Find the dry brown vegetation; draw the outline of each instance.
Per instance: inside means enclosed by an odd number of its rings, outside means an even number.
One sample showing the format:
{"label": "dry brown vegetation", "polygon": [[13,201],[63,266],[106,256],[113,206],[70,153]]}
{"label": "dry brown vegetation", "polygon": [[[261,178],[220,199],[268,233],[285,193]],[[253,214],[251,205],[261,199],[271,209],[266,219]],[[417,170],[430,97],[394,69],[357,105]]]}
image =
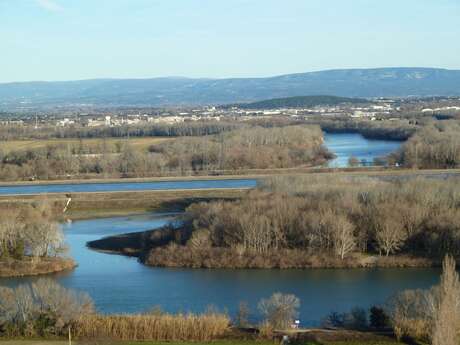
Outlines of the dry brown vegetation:
{"label": "dry brown vegetation", "polygon": [[210,341],[222,337],[229,328],[231,319],[225,314],[209,311],[201,315],[191,314],[179,314],[175,315],[164,313],[156,309],[150,313],[139,315],[100,315],[95,313],[93,303],[88,295],[64,288],[53,280],[41,279],[34,283],[21,285],[13,289],[5,287],[0,287],[0,336],[7,337],[62,337],[67,335],[69,328],[74,338],[94,341],[101,340],[120,341],[125,340],[136,341],[141,340],[164,341]]}
{"label": "dry brown vegetation", "polygon": [[425,266],[438,262],[448,252],[458,257],[460,253],[460,243],[458,239],[460,228],[460,183],[455,178],[444,181],[418,178],[407,181],[386,182],[370,179],[307,177],[282,177],[269,180],[258,189],[235,201],[216,201],[193,204],[187,210],[183,225],[171,230],[169,245],[159,244],[146,238],[144,259],[147,264],[159,266],[216,267],[318,267]]}
{"label": "dry brown vegetation", "polygon": [[159,313],[150,315],[146,314],[140,315],[115,315],[111,316],[95,315],[87,315],[78,319],[73,326],[74,335],[78,338],[83,339],[109,339],[113,341],[134,340],[175,341],[209,341],[217,339],[223,336],[230,326],[230,318],[224,314],[210,312],[201,315],[189,314],[179,314],[175,315]]}
{"label": "dry brown vegetation", "polygon": [[94,311],[93,303],[88,295],[72,291],[61,286],[51,279],[41,279],[31,284],[26,284],[20,285],[16,288],[0,287],[0,335],[7,337],[17,337],[21,336],[32,337],[58,336],[66,334],[68,328],[78,319],[84,315],[91,315]]}
{"label": "dry brown vegetation", "polygon": [[427,126],[420,130],[404,144],[400,152],[394,155],[393,159],[408,167],[427,169],[434,168],[455,168],[460,166],[460,121],[443,121]]}
{"label": "dry brown vegetation", "polygon": [[458,344],[460,337],[460,283],[458,274],[455,268],[456,266],[455,261],[451,256],[446,256],[443,263],[443,271],[440,284],[428,290],[407,290],[395,296],[390,302],[389,307],[395,332],[398,338],[409,337],[436,345],[453,345]]}
{"label": "dry brown vegetation", "polygon": [[68,269],[74,266],[73,261],[59,257],[67,250],[64,244],[64,235],[61,229],[55,220],[53,210],[48,202],[42,201],[26,205],[18,208],[13,206],[3,207],[0,210],[0,276],[18,276],[43,273],[55,272],[61,270]]}
{"label": "dry brown vegetation", "polygon": [[198,121],[196,122],[189,122],[169,124],[157,124],[153,123],[149,124],[134,125],[91,127],[76,125],[68,127],[58,127],[50,125],[42,124],[36,129],[34,124],[0,126],[0,141],[29,140],[69,139],[120,138],[166,137],[189,136],[198,136],[211,135],[244,127],[247,125],[236,122]]}
{"label": "dry brown vegetation", "polygon": [[72,260],[61,258],[66,250],[64,243],[64,235],[61,228],[55,220],[54,210],[48,202],[42,200],[35,203],[27,204],[20,207],[16,207],[12,205],[0,208],[0,276],[13,276],[34,275],[46,273],[50,273],[73,268],[75,265]]}
{"label": "dry brown vegetation", "polygon": [[288,168],[300,166],[308,166],[321,163],[332,156],[322,145],[322,132],[318,126],[294,126],[267,128],[252,126],[218,134],[206,135],[199,137],[185,136],[172,140],[163,140],[159,143],[150,145],[148,151],[143,150],[144,146],[135,144],[142,139],[128,140],[101,139],[95,144],[84,140],[72,141],[35,148],[0,153],[0,180],[9,181],[37,179],[41,180],[74,178],[90,176],[103,178],[116,177],[134,177],[190,175],[219,170],[227,170],[236,171],[240,169]]}
{"label": "dry brown vegetation", "polygon": [[241,129],[210,137],[182,137],[174,141],[152,146],[150,151],[164,154],[169,169],[175,169],[180,171],[193,170],[229,170],[250,169],[287,168],[313,164],[324,161],[330,156],[322,146],[322,133],[319,127],[311,126],[287,126],[271,128],[255,127]]}
{"label": "dry brown vegetation", "polygon": [[0,277],[13,277],[34,276],[55,273],[74,269],[76,265],[75,261],[69,258],[56,257],[51,257],[49,258],[40,258],[39,260],[31,258],[25,258],[21,260],[7,259],[0,261]]}
{"label": "dry brown vegetation", "polygon": [[136,150],[143,151],[148,151],[149,146],[173,139],[173,137],[135,137],[133,138],[79,138],[43,139],[31,140],[33,139],[17,140],[11,140],[0,142],[0,150],[3,154],[7,154],[11,152],[17,152],[33,150],[45,150],[49,147],[53,147],[62,148],[67,147],[75,151],[81,148],[88,152],[97,152],[103,150],[104,148],[109,151],[116,152],[117,147],[127,143]]}

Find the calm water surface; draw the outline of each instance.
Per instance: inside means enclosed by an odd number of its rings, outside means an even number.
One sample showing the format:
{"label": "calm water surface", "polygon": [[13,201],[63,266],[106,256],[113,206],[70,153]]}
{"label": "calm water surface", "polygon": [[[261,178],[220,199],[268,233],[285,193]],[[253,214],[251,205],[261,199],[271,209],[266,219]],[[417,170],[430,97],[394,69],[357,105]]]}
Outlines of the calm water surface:
{"label": "calm water surface", "polygon": [[[94,300],[99,311],[109,313],[141,312],[157,305],[168,311],[204,311],[210,304],[234,314],[240,301],[247,301],[255,312],[258,300],[275,292],[293,293],[301,299],[301,320],[304,325],[316,325],[322,317],[332,311],[346,311],[355,306],[367,307],[373,304],[384,302],[388,297],[399,291],[410,288],[426,288],[436,283],[438,279],[439,271],[434,269],[342,270],[208,270],[149,268],[138,263],[136,259],[96,252],[86,248],[86,242],[110,235],[144,230],[162,226],[172,219],[171,214],[149,214],[126,217],[119,217],[79,221],[64,226],[68,243],[71,248],[71,255],[75,258],[79,265],[73,272],[51,276],[67,287],[88,292]],[[23,282],[32,281],[38,278],[0,279],[0,284],[14,286]]]}
{"label": "calm water surface", "polygon": [[196,180],[172,181],[150,182],[123,182],[91,183],[48,184],[3,186],[0,185],[0,195],[30,195],[50,193],[91,192],[116,192],[131,191],[154,190],[211,189],[234,188],[252,188],[256,186],[256,180],[252,179],[225,179],[221,180]]}
{"label": "calm water surface", "polygon": [[[332,311],[345,312],[356,306],[366,307],[384,302],[393,294],[404,289],[426,288],[438,282],[439,271],[435,269],[333,270],[208,270],[149,268],[138,263],[136,259],[115,255],[104,254],[90,250],[86,247],[86,242],[110,235],[147,230],[162,226],[173,219],[173,214],[145,214],[136,216],[86,220],[63,225],[72,256],[80,264],[73,272],[51,276],[67,287],[90,293],[99,311],[106,313],[141,312],[157,305],[170,312],[185,311],[202,312],[211,304],[234,314],[240,301],[247,301],[255,312],[258,300],[275,292],[292,293],[298,296],[302,302],[300,311],[303,325],[316,325],[322,317]],[[116,191],[255,187],[257,180],[249,179],[231,180],[107,183],[87,184],[37,185],[0,187],[0,194],[35,194],[57,192]],[[325,145],[338,156],[330,165],[338,167],[346,166],[350,156],[371,161],[376,157],[388,154],[400,146],[399,142],[368,140],[357,134],[325,134]],[[15,279],[0,279],[0,285],[15,286],[38,278],[19,278]]]}
{"label": "calm water surface", "polygon": [[403,142],[384,140],[372,140],[364,138],[361,134],[353,133],[325,133],[324,137],[325,141],[325,146],[332,152],[336,154],[337,158],[329,162],[329,167],[347,167],[349,158],[354,156],[360,160],[364,160],[369,163],[373,162],[374,158],[385,156],[399,149],[402,143]]}

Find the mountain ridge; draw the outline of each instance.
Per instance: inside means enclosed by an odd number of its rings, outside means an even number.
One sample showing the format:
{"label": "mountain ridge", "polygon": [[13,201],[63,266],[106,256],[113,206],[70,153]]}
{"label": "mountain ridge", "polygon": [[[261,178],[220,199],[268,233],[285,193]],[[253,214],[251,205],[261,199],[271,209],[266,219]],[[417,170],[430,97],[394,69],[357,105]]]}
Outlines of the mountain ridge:
{"label": "mountain ridge", "polygon": [[118,106],[169,106],[244,103],[269,99],[308,95],[330,95],[340,97],[358,98],[428,96],[460,96],[460,70],[423,67],[419,68],[403,67],[393,68],[339,69],[253,78],[197,78],[179,77],[137,78],[126,79],[120,78],[107,78],[67,81],[43,81],[0,83],[0,107],[71,105]]}

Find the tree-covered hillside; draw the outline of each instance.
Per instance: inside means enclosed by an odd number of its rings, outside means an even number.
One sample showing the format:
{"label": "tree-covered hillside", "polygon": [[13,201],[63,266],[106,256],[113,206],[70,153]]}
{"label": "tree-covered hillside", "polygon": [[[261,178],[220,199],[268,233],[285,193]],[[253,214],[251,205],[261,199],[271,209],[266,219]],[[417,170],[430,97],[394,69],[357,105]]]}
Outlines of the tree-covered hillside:
{"label": "tree-covered hillside", "polygon": [[332,106],[340,104],[348,103],[353,104],[368,103],[369,101],[365,99],[359,98],[353,98],[341,97],[325,95],[319,95],[317,96],[298,96],[283,98],[278,98],[249,103],[237,104],[238,108],[249,109],[265,109],[288,108],[306,108],[318,106],[323,105],[328,105]]}

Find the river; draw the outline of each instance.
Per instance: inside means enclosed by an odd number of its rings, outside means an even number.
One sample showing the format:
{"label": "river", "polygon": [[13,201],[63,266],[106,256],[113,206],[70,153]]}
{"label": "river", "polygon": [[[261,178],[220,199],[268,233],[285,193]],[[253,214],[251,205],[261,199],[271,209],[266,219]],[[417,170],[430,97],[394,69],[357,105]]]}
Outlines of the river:
{"label": "river", "polygon": [[195,180],[173,181],[147,182],[113,182],[91,183],[70,183],[52,184],[8,185],[0,186],[0,195],[32,195],[50,193],[69,193],[74,192],[78,193],[87,192],[122,192],[133,191],[156,190],[182,190],[205,189],[242,188],[252,188],[256,186],[257,182],[253,179],[217,179],[215,180]]}
{"label": "river", "polygon": [[[65,286],[89,293],[99,311],[106,313],[143,312],[154,306],[161,306],[164,310],[172,312],[183,311],[203,312],[209,305],[213,305],[234,315],[240,301],[247,301],[254,313],[258,301],[276,292],[293,293],[301,299],[300,317],[303,325],[308,326],[318,325],[319,320],[332,311],[345,312],[356,306],[366,307],[384,302],[395,293],[405,289],[426,288],[438,282],[439,269],[350,269],[284,270],[220,270],[152,268],[142,265],[134,258],[105,254],[88,249],[85,243],[105,236],[129,232],[146,230],[164,225],[173,218],[170,214],[145,214],[135,216],[75,221],[64,226],[67,242],[71,249],[70,255],[80,264],[74,271],[51,276]],[[21,283],[32,281],[39,278],[16,278],[14,279],[0,279],[0,285],[16,286]]]}
{"label": "river", "polygon": [[366,164],[373,164],[374,158],[385,156],[399,149],[402,143],[397,141],[368,139],[364,138],[361,134],[355,133],[325,133],[324,136],[325,141],[324,143],[327,148],[336,155],[335,159],[329,162],[329,167],[347,167],[349,158],[353,157],[357,158],[360,162],[366,162]]}
{"label": "river", "polygon": [[[144,191],[142,190],[175,190],[208,189],[237,188],[254,188],[258,182],[254,179],[242,179],[193,180],[173,181],[145,182],[118,182],[84,183],[34,184],[0,185],[0,195],[31,195],[51,193],[62,193],[103,192]],[[362,135],[353,133],[325,133],[325,146],[338,157],[328,163],[330,167],[344,167],[348,166],[348,159],[352,156],[364,161],[371,163],[374,158],[386,155],[398,149],[401,144],[400,142],[380,140],[371,140],[365,139]]]}
{"label": "river", "polygon": [[[50,276],[69,288],[87,292],[93,299],[99,311],[105,313],[128,313],[141,312],[158,305],[169,312],[188,311],[200,312],[213,305],[234,315],[240,301],[247,301],[254,314],[259,300],[276,292],[293,293],[301,299],[300,317],[303,326],[317,325],[322,318],[332,311],[345,312],[356,306],[366,307],[383,303],[396,292],[406,289],[427,288],[436,283],[440,272],[436,269],[366,269],[268,270],[218,270],[150,268],[142,265],[134,258],[106,254],[90,250],[86,246],[87,242],[111,235],[147,230],[163,226],[174,218],[173,214],[144,214],[133,216],[83,220],[63,225],[71,255],[79,265],[74,271]],[[0,187],[0,194],[35,194],[51,192],[158,190],[255,187],[257,181],[252,179],[227,180],[156,182],[96,183],[16,186]],[[336,166],[346,165],[349,156],[355,156],[361,159],[370,159],[390,152],[398,147],[399,143],[369,141],[356,134],[326,134],[326,146],[338,156],[335,162]],[[40,278],[26,278],[0,279],[0,285],[14,286]]]}

